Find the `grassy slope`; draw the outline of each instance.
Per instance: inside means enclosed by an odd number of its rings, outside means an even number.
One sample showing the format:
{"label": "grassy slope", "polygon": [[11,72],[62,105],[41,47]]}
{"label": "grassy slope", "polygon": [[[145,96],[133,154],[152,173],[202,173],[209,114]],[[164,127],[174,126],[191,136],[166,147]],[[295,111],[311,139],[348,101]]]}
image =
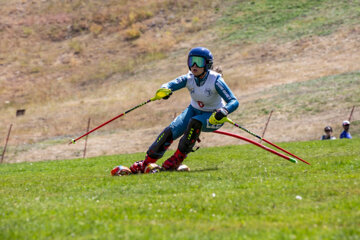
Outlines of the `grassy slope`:
{"label": "grassy slope", "polygon": [[[158,174],[122,177],[111,177],[109,173],[111,167],[121,164],[127,165],[143,156],[138,154],[47,162],[12,164],[0,165],[0,181],[0,239],[63,239],[73,237],[80,239],[257,239],[359,239],[360,200],[359,199],[360,139],[349,140],[319,141],[280,144],[285,148],[311,162],[311,166],[300,163],[295,165],[251,145],[231,146],[220,148],[201,149],[191,155],[186,162],[193,170],[189,173],[162,173]],[[295,196],[301,196],[303,200],[298,200]]]}

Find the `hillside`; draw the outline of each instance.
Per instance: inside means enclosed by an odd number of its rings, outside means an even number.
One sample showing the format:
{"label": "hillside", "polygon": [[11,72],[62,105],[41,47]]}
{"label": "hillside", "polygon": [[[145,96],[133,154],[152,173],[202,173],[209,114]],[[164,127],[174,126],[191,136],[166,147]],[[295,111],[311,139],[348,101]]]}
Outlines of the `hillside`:
{"label": "hillside", "polygon": [[[5,139],[10,122],[14,124],[6,161],[11,162],[69,158],[81,156],[82,146],[78,145],[69,147],[66,141],[85,132],[89,116],[93,127],[150,98],[161,84],[187,72],[186,55],[191,47],[202,45],[211,49],[215,57],[215,64],[223,67],[225,80],[242,103],[232,119],[257,133],[261,133],[269,112],[275,111],[266,136],[273,141],[318,140],[325,125],[332,125],[338,136],[341,122],[348,117],[352,106],[359,104],[360,36],[360,4],[355,1],[239,1],[214,1],[206,6],[200,1],[153,0],[149,1],[81,1],[12,1],[1,1],[0,18],[0,139]],[[186,91],[178,91],[167,101],[152,103],[103,128],[90,137],[88,156],[145,151],[162,128],[186,107],[189,101]],[[212,134],[203,134],[203,147],[239,143],[221,139]],[[354,110],[352,130],[359,137],[359,110]],[[26,109],[26,116],[15,118],[16,109]]]}

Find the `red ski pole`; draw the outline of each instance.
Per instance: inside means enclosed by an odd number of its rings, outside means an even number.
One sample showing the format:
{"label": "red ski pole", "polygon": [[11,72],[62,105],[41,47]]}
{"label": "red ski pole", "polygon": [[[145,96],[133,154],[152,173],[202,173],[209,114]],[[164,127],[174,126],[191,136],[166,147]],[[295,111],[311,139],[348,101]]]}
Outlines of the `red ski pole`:
{"label": "red ski pole", "polygon": [[297,163],[297,160],[293,158],[287,156],[274,150],[263,145],[247,138],[243,137],[242,136],[230,133],[217,130],[213,132],[216,133],[226,135],[240,139],[248,142],[262,148],[267,151],[268,151],[285,159],[291,162],[296,163]]}
{"label": "red ski pole", "polygon": [[134,110],[152,101],[160,100],[161,99],[171,94],[171,90],[169,89],[162,88],[157,91],[155,96],[152,98],[130,109],[123,113],[122,113],[115,117],[107,121],[91,130],[79,137],[75,139],[72,139],[70,143],[69,141],[69,144],[75,143],[75,142],[91,133],[104,126],[117,119]]}
{"label": "red ski pole", "polygon": [[260,139],[271,145],[284,152],[292,156],[309,165],[311,164],[301,158],[293,154],[278,146],[265,139],[254,133],[253,133],[247,129],[233,122],[231,119],[227,118],[226,117],[226,121],[239,128]]}

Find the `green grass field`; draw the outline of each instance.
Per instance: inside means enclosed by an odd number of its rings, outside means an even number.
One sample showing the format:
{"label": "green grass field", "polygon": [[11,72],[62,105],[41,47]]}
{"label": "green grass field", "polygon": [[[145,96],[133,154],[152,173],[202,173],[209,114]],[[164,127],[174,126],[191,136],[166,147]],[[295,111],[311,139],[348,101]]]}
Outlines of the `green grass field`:
{"label": "green grass field", "polygon": [[279,145],[309,161],[311,166],[301,163],[293,164],[252,145],[244,145],[201,149],[190,155],[186,163],[193,171],[184,173],[170,172],[148,175],[135,175],[123,177],[111,177],[110,170],[117,165],[129,165],[134,161],[142,158],[143,154],[120,155],[83,159],[0,165],[0,239],[209,239],[360,239],[360,139],[347,140],[321,141],[282,143]]}

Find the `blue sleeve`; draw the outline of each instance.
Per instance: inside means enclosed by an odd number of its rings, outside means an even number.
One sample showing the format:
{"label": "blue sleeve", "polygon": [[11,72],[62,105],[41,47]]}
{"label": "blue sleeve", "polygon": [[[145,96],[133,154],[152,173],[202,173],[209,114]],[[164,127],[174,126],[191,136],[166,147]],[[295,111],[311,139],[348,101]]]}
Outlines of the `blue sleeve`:
{"label": "blue sleeve", "polygon": [[221,77],[219,76],[216,81],[215,83],[215,87],[220,96],[224,99],[227,104],[225,106],[226,110],[230,113],[234,111],[238,108],[239,103],[238,101],[230,89]]}
{"label": "blue sleeve", "polygon": [[187,82],[187,75],[183,75],[167,83],[162,85],[161,87],[163,88],[167,88],[171,90],[172,91],[176,91],[180,89],[185,87]]}

